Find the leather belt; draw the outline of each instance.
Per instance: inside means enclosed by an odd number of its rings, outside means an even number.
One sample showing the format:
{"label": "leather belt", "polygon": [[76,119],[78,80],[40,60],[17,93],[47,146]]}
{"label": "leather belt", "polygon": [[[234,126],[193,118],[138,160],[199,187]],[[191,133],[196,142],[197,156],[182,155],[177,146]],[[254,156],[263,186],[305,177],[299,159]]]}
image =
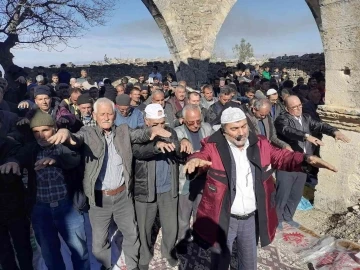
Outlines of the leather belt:
{"label": "leather belt", "polygon": [[231,217],[236,219],[239,220],[246,220],[255,215],[255,211],[252,212],[248,214],[239,216],[240,215],[231,214]]}
{"label": "leather belt", "polygon": [[102,192],[103,195],[108,196],[114,196],[120,193],[125,190],[126,187],[124,183],[123,185],[115,189],[111,190],[97,190],[95,191]]}

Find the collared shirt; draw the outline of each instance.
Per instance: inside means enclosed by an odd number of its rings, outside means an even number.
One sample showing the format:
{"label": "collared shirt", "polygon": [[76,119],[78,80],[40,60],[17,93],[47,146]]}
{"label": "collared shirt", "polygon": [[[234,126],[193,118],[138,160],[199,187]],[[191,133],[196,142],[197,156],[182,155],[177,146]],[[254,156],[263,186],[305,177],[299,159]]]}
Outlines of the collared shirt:
{"label": "collared shirt", "polygon": [[[37,201],[47,203],[56,202],[64,198],[67,194],[67,190],[63,172],[61,168],[53,166],[48,166],[40,170],[36,171],[37,191]],[[36,159],[37,161],[47,157],[55,156],[60,154],[58,146],[54,145],[54,146],[42,149],[38,154]]]}
{"label": "collared shirt", "polygon": [[233,156],[236,166],[236,195],[233,203],[231,207],[231,213],[237,215],[245,215],[251,213],[256,210],[256,200],[254,188],[254,183],[250,163],[248,159],[246,150],[249,145],[248,140],[245,145],[241,150],[230,142],[228,141],[229,146]]}
{"label": "collared shirt", "polygon": [[112,190],[117,188],[123,185],[125,181],[123,171],[124,170],[122,157],[117,153],[114,143],[114,133],[110,132],[108,135],[104,134],[105,140],[105,146],[103,163],[97,180],[95,186],[95,190]]}
{"label": "collared shirt", "polygon": [[95,120],[94,120],[92,116],[88,117],[85,117],[81,116],[81,120],[84,126],[96,127],[96,125],[97,125]]}
{"label": "collared shirt", "polygon": [[170,165],[167,160],[166,154],[158,154],[156,158],[156,170],[155,174],[156,180],[156,193],[159,194],[165,193],[170,191],[171,189],[171,169]]}
{"label": "collared shirt", "polygon": [[[296,121],[298,121],[301,127],[303,127],[302,123],[302,119],[301,115],[300,117],[292,116],[294,117]],[[306,154],[306,144],[305,140],[302,144],[302,147],[305,154]]]}

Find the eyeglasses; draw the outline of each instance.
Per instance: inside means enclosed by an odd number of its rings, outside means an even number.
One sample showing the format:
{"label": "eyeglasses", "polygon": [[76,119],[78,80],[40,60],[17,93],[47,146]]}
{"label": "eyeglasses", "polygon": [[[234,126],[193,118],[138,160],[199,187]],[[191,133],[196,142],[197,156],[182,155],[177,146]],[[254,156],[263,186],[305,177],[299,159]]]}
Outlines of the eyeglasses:
{"label": "eyeglasses", "polygon": [[190,126],[196,125],[194,124],[200,125],[202,121],[201,120],[197,120],[195,121],[184,121]]}
{"label": "eyeglasses", "polygon": [[300,104],[292,107],[290,107],[291,110],[300,109],[304,106],[301,104]]}

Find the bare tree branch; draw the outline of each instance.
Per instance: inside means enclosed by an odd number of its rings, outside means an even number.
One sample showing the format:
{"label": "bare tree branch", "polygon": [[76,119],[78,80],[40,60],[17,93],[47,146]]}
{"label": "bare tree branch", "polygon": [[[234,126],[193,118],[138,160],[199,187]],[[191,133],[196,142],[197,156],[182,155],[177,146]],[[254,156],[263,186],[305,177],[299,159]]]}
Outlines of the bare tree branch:
{"label": "bare tree branch", "polygon": [[89,26],[102,25],[106,22],[106,18],[113,9],[117,2],[116,0],[0,0],[0,43],[6,43],[10,46],[31,46],[36,47],[44,45],[52,49],[59,45],[63,45],[68,46],[69,39],[81,36],[81,34]]}

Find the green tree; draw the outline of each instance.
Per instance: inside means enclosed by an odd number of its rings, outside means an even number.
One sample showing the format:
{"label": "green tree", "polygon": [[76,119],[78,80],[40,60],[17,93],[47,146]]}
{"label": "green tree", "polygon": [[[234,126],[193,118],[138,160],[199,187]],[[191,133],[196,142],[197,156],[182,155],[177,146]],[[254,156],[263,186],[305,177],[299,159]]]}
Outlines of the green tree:
{"label": "green tree", "polygon": [[236,44],[232,49],[234,54],[235,54],[239,61],[239,62],[243,62],[252,57],[254,57],[254,52],[251,44],[248,42],[243,38],[242,37],[240,44]]}

